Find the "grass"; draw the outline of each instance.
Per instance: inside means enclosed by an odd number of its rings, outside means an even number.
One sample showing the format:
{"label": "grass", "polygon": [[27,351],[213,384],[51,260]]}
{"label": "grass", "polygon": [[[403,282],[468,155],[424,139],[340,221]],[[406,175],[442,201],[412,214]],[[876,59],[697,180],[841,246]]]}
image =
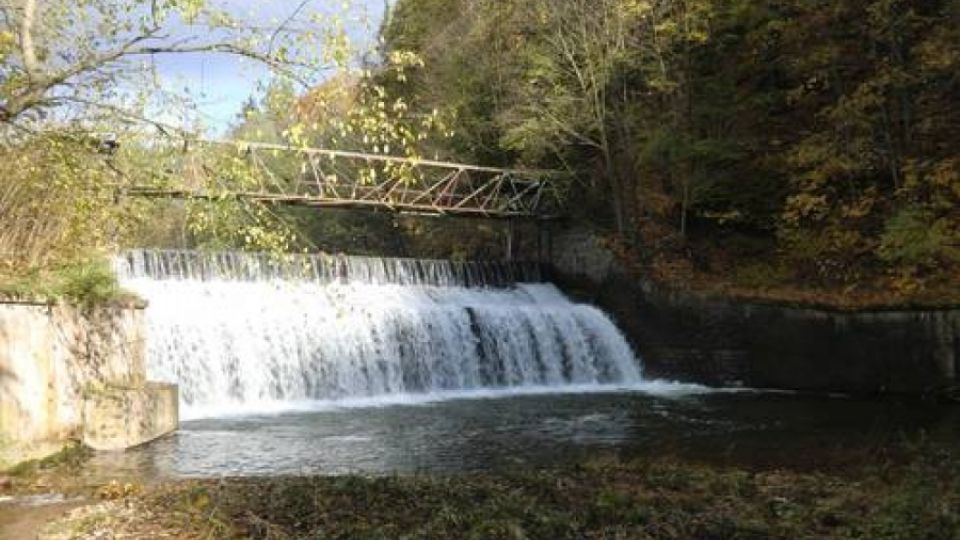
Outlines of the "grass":
{"label": "grass", "polygon": [[0,275],[0,298],[30,301],[63,302],[85,308],[89,308],[102,305],[127,304],[136,301],[136,297],[121,288],[113,271],[108,262],[101,258],[88,258],[42,269],[32,269],[28,271]]}
{"label": "grass", "polygon": [[834,475],[780,471],[757,472],[659,460],[636,461],[598,460],[567,469],[483,474],[426,475],[379,477],[293,477],[179,481],[146,490],[114,489],[106,493],[117,500],[82,510],[52,528],[67,538],[129,537],[224,538],[322,538],[339,539],[436,538],[501,539],[630,538],[722,539],[815,538],[886,538],[947,539],[960,538],[960,465],[954,450],[925,452],[907,465],[873,466],[855,474]]}
{"label": "grass", "polygon": [[41,475],[46,472],[53,472],[58,474],[67,470],[72,471],[78,470],[90,456],[92,452],[77,442],[70,442],[64,446],[62,450],[42,459],[31,460],[20,463],[7,470],[5,474],[11,477],[31,482]]}

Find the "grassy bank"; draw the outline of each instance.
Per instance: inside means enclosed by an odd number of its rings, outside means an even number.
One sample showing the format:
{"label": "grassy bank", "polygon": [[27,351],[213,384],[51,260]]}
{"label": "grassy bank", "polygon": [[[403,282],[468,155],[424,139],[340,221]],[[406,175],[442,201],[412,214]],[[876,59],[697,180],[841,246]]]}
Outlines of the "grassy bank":
{"label": "grassy bank", "polygon": [[134,295],[122,289],[108,261],[100,256],[69,262],[45,268],[38,268],[16,271],[0,267],[0,300],[19,301],[62,302],[86,308],[97,306],[135,303],[137,299]]}
{"label": "grassy bank", "polygon": [[61,450],[39,459],[25,460],[7,469],[4,473],[11,481],[11,488],[18,487],[20,492],[28,490],[30,485],[40,483],[46,488],[52,479],[61,479],[65,482],[61,485],[54,484],[56,488],[67,487],[71,482],[73,473],[81,469],[88,458],[92,455],[92,451],[75,441],[61,443]]}
{"label": "grassy bank", "polygon": [[562,470],[485,474],[361,477],[269,478],[185,481],[168,484],[138,494],[138,489],[119,485],[102,487],[100,496],[112,500],[77,510],[69,518],[47,529],[45,538],[165,537],[188,538],[549,538],[759,538],[960,538],[960,462],[953,453],[930,451],[906,465],[877,466],[845,476],[776,471],[754,472],[661,461],[598,461]]}

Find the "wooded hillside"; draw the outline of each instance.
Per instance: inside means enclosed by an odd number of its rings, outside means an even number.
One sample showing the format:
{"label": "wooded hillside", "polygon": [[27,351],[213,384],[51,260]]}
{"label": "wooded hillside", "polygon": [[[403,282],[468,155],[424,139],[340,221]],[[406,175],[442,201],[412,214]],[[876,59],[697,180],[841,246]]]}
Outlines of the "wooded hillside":
{"label": "wooded hillside", "polygon": [[579,174],[568,195],[579,218],[605,228],[644,266],[668,278],[719,280],[750,287],[817,289],[838,294],[941,300],[960,287],[960,76],[960,0],[854,0],[400,0],[383,30],[385,51],[412,50],[424,59],[424,67],[412,75],[413,83],[393,90],[424,113],[437,109],[455,118],[456,136],[432,142],[439,151],[461,160],[502,164],[570,168]]}

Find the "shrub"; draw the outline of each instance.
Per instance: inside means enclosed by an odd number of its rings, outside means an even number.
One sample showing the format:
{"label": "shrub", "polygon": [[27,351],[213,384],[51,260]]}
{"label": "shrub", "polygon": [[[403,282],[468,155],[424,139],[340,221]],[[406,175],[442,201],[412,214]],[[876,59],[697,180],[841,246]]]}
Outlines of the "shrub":
{"label": "shrub", "polygon": [[942,262],[960,262],[960,250],[956,246],[960,238],[947,219],[939,219],[930,212],[914,208],[906,208],[897,213],[888,221],[878,249],[879,257],[888,262],[916,266],[932,266]]}
{"label": "shrub", "polygon": [[101,257],[90,257],[61,264],[45,270],[32,270],[24,274],[4,278],[0,275],[0,296],[4,296],[23,299],[37,299],[55,301],[63,301],[84,308],[127,300],[133,300],[133,296],[120,288],[118,281],[107,260]]}

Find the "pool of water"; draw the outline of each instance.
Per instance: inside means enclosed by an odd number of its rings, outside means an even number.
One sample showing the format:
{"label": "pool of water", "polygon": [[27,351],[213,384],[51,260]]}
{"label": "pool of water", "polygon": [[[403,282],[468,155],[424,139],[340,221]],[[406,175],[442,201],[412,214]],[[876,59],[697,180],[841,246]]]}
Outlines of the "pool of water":
{"label": "pool of water", "polygon": [[556,394],[459,396],[442,400],[400,399],[385,403],[301,404],[260,414],[245,410],[226,416],[185,421],[177,433],[140,448],[117,454],[100,454],[93,459],[85,473],[99,477],[175,478],[243,475],[442,472],[479,471],[558,466],[601,456],[632,458],[671,456],[717,464],[762,468],[838,468],[878,456],[881,450],[905,441],[925,440],[949,444],[960,443],[960,407],[908,402],[878,401],[754,392],[705,392],[689,386],[669,391],[618,391]]}

